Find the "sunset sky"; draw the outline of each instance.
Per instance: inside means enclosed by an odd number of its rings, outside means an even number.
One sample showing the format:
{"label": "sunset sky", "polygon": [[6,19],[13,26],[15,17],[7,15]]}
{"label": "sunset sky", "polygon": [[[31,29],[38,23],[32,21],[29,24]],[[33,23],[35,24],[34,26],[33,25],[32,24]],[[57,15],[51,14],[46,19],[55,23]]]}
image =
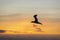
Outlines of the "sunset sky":
{"label": "sunset sky", "polygon": [[[0,0],[0,30],[5,30],[6,32],[4,32],[4,34],[60,34],[60,0]],[[38,25],[38,24],[35,24],[36,26],[34,26],[34,24],[31,23],[32,20],[34,20],[33,15],[36,14],[38,15],[38,18],[40,22],[43,23],[43,25]],[[40,30],[39,30],[40,29]],[[1,33],[1,32],[0,32]],[[3,33],[2,34],[3,34]]]}

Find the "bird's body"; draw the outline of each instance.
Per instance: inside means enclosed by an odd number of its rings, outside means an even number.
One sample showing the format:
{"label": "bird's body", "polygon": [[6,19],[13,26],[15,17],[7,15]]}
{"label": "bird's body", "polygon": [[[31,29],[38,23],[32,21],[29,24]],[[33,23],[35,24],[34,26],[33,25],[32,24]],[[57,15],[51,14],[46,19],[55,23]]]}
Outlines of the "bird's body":
{"label": "bird's body", "polygon": [[43,24],[39,22],[37,16],[38,15],[34,15],[34,19],[36,20],[32,21],[32,23],[41,24]]}

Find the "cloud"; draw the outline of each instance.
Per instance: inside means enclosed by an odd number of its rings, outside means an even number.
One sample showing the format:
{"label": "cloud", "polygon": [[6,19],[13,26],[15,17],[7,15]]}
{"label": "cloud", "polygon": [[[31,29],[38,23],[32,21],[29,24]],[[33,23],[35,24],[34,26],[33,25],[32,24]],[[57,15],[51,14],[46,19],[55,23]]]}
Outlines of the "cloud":
{"label": "cloud", "polygon": [[0,33],[5,33],[7,31],[5,30],[0,30]]}
{"label": "cloud", "polygon": [[9,32],[20,33],[19,31],[9,30],[8,29]]}
{"label": "cloud", "polygon": [[33,27],[37,27],[37,25],[33,24]]}
{"label": "cloud", "polygon": [[10,15],[0,15],[0,21],[14,21],[19,20],[19,22],[22,18],[22,15],[20,14],[12,14]]}
{"label": "cloud", "polygon": [[41,28],[37,28],[35,29],[39,32],[43,32]]}
{"label": "cloud", "polygon": [[37,25],[33,24],[33,26],[36,30],[38,32],[43,32],[42,29],[37,27]]}

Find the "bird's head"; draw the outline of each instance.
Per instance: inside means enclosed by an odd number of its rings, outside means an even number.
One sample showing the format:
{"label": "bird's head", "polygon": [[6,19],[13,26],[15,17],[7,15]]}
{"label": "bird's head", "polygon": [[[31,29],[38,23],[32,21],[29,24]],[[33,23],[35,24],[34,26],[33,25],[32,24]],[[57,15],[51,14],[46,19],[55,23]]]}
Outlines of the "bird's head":
{"label": "bird's head", "polygon": [[38,15],[36,14],[33,16],[36,17]]}

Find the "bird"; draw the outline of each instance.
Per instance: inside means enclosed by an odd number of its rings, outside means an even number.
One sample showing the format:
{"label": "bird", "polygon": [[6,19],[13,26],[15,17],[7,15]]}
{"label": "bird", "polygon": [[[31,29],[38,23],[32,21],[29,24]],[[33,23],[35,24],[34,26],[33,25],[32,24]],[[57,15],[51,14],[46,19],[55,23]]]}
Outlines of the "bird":
{"label": "bird", "polygon": [[42,25],[42,23],[38,21],[37,14],[36,14],[33,16],[35,20],[33,21],[31,21],[31,23],[40,24]]}

